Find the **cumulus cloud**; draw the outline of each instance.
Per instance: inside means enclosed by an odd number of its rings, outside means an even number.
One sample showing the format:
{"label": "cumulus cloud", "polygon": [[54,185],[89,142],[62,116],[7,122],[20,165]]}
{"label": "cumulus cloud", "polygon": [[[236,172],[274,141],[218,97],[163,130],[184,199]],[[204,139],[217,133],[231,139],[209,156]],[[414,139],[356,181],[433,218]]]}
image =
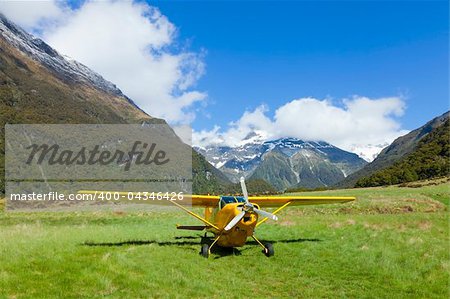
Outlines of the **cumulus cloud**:
{"label": "cumulus cloud", "polygon": [[68,10],[64,4],[64,3],[53,0],[42,1],[7,0],[9,1],[0,1],[0,11],[21,26],[27,29],[31,29],[38,30],[57,20],[62,19]]}
{"label": "cumulus cloud", "polygon": [[[192,89],[196,82],[204,73],[203,53],[196,53],[181,49],[177,50],[177,28],[156,8],[140,2],[107,0],[99,2],[87,1],[77,9],[70,9],[58,2],[21,2],[6,9],[0,5],[0,10],[15,21],[28,27],[38,28],[44,40],[61,53],[81,62],[99,73],[108,80],[116,84],[125,94],[131,98],[145,111],[153,116],[164,118],[173,124],[192,122],[195,117],[193,105],[206,99],[206,93]],[[33,16],[21,14],[17,11],[28,10],[29,5],[39,7]],[[48,14],[44,11],[49,7]]]}
{"label": "cumulus cloud", "polygon": [[[380,150],[399,136],[404,134],[408,131],[402,130],[398,118],[404,113],[405,103],[401,97],[391,97],[374,99],[356,96],[350,99],[345,99],[336,104],[329,99],[301,98],[289,102],[276,109],[273,118],[267,116],[268,108],[264,106],[257,107],[254,111],[246,111],[240,119],[229,124],[228,128],[221,130],[217,127],[210,131],[194,132],[193,143],[200,146],[206,146],[211,144],[230,145],[239,144],[251,131],[256,131],[267,139],[287,137],[295,137],[310,141],[326,141],[345,150],[354,152],[368,160],[372,160]],[[211,140],[207,139],[212,136]]]}

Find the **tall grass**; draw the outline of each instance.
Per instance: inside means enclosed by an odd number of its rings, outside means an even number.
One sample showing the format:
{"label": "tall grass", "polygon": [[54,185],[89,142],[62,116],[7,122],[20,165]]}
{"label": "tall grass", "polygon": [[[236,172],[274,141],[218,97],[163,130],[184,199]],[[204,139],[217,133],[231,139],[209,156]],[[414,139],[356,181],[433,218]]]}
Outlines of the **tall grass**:
{"label": "tall grass", "polygon": [[313,195],[326,193],[356,195],[359,200],[354,204],[316,207],[298,207],[287,209],[280,214],[280,222],[265,224],[258,228],[257,235],[261,240],[274,242],[275,256],[268,258],[261,253],[261,249],[253,242],[234,250],[215,250],[208,260],[199,256],[200,233],[175,230],[175,224],[197,224],[197,220],[179,211],[131,213],[10,213],[0,212],[0,298],[63,298],[96,297],[131,298],[167,297],[179,298],[194,297],[232,298],[247,297],[277,297],[332,298],[339,297],[362,298],[449,298],[449,227],[447,206],[449,183],[415,188],[377,188],[319,192]]}

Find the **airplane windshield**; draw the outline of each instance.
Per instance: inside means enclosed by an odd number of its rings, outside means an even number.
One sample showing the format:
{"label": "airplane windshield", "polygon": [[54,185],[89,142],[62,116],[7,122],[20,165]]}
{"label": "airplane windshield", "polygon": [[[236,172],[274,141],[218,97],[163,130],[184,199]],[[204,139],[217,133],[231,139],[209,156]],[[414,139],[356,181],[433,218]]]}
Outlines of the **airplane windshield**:
{"label": "airplane windshield", "polygon": [[222,196],[220,201],[221,207],[222,209],[226,204],[233,203],[244,203],[245,201],[246,200],[242,197],[238,196]]}

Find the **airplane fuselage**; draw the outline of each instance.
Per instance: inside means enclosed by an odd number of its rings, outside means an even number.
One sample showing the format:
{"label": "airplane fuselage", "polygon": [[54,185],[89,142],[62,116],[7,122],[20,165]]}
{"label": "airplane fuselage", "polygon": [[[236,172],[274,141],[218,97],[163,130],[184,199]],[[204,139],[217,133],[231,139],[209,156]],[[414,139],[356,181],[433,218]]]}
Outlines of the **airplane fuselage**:
{"label": "airplane fuselage", "polygon": [[245,245],[247,238],[253,235],[255,227],[258,221],[258,215],[251,212],[246,212],[244,216],[233,228],[227,231],[223,228],[237,215],[241,213],[242,203],[228,203],[220,209],[216,211],[215,215],[210,215],[214,218],[212,222],[220,229],[209,228],[208,231],[212,232],[217,238],[220,234],[217,244],[222,247],[240,247]]}

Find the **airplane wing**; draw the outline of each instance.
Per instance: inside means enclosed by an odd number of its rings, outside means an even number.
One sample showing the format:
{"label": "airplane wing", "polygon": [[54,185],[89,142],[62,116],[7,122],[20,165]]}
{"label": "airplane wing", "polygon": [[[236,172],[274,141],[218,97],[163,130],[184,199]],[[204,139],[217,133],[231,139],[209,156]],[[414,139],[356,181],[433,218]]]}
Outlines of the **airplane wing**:
{"label": "airplane wing", "polygon": [[[356,197],[346,197],[324,196],[250,196],[248,200],[252,203],[257,204],[261,207],[279,207],[284,205],[290,202],[289,206],[307,205],[330,204],[339,203],[343,203],[356,200]],[[185,202],[193,206],[200,207],[217,207],[219,202],[220,196],[201,195],[184,195]]]}
{"label": "airplane wing", "polygon": [[250,202],[258,205],[261,207],[279,207],[289,203],[289,206],[308,205],[326,204],[343,203],[356,200],[356,197],[343,197],[321,196],[250,196],[249,199]]}
{"label": "airplane wing", "polygon": [[[213,208],[218,206],[220,198],[220,196],[206,195],[190,195],[186,194],[182,197],[185,203],[184,205],[191,205],[197,207],[209,207]],[[181,204],[183,203],[179,202],[177,202]]]}
{"label": "airplane wing", "polygon": [[[306,205],[328,204],[339,203],[343,203],[355,200],[355,197],[343,197],[321,196],[250,196],[249,201],[262,207],[278,207],[283,206],[289,203],[289,206]],[[176,202],[181,205],[185,206],[202,207],[208,207],[212,208],[217,207],[221,196],[211,195],[196,195],[184,194],[182,200]],[[92,194],[111,193],[118,194],[122,197],[121,199],[125,201],[130,198],[130,194],[132,194],[138,198],[143,198],[143,192],[128,192],[106,191],[91,191],[83,190],[78,192],[82,194]],[[135,203],[162,204],[167,204],[167,201],[148,200],[142,201],[135,201]]]}
{"label": "airplane wing", "polygon": [[[135,192],[113,191],[80,190],[76,193],[81,194],[90,194],[96,198],[102,199],[101,195],[108,196],[115,199],[118,195],[118,199],[123,202],[133,203],[150,204],[168,204],[168,200],[157,200],[154,193],[148,192]],[[206,195],[200,195],[182,194],[181,197],[175,196],[176,201],[179,205],[186,206],[205,207],[209,207],[213,208],[218,206],[220,198],[220,196]],[[162,196],[167,193],[161,193],[161,197]],[[171,192],[169,197],[173,197]]]}

